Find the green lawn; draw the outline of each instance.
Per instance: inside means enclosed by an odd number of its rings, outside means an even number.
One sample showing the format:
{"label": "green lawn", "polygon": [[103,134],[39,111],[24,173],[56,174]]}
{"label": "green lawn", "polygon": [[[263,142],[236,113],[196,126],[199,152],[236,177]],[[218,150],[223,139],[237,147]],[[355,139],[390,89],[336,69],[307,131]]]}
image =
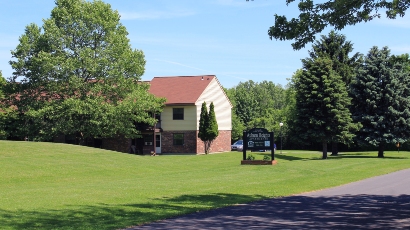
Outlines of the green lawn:
{"label": "green lawn", "polygon": [[[0,229],[116,229],[192,212],[273,197],[285,196],[339,185],[366,178],[391,172],[410,167],[410,152],[386,152],[384,160],[377,158],[377,152],[361,152],[347,153],[321,161],[321,152],[284,150],[282,155],[276,154],[277,166],[240,165],[243,153],[235,152],[205,155],[185,155],[139,156],[92,148],[65,144],[30,142],[18,142],[0,141]],[[262,159],[264,153],[251,153],[258,159]]]}

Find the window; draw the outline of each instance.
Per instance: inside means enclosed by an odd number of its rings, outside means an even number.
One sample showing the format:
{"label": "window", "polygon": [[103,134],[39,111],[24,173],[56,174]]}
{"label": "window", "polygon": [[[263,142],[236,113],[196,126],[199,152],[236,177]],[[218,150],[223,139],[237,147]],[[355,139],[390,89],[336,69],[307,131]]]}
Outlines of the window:
{"label": "window", "polygon": [[151,134],[148,134],[144,135],[144,145],[149,146],[149,145],[153,145],[153,135]]}
{"label": "window", "polygon": [[180,133],[177,133],[173,134],[173,145],[184,145],[184,134]]}
{"label": "window", "polygon": [[184,120],[184,108],[173,108],[173,120]]}

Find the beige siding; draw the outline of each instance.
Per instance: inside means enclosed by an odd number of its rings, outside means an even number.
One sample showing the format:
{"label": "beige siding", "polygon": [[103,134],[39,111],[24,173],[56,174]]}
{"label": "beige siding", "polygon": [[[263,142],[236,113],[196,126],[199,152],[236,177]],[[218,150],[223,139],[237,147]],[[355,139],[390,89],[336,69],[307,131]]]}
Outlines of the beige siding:
{"label": "beige siding", "polygon": [[196,116],[197,120],[196,125],[197,129],[199,129],[199,123],[201,108],[203,101],[206,101],[209,111],[209,106],[212,101],[215,108],[215,112],[219,130],[232,130],[231,119],[231,111],[232,107],[227,97],[216,78],[215,77],[212,81],[204,91],[199,98],[196,103]]}
{"label": "beige siding", "polygon": [[[194,106],[166,106],[161,114],[161,126],[164,131],[168,131],[173,130],[171,131],[188,130],[197,130],[196,111],[196,107]],[[173,108],[184,108],[184,120],[173,120]]]}

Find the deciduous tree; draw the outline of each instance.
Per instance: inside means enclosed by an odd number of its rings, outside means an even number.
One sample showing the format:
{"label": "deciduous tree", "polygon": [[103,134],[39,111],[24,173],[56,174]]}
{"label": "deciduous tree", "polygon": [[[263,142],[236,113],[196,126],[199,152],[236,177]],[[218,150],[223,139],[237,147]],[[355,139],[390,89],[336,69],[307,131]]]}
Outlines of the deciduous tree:
{"label": "deciduous tree", "polygon": [[4,90],[7,83],[5,79],[3,78],[2,73],[0,70],[0,139],[5,139],[7,135],[5,129],[6,131],[5,123],[6,125],[6,118],[8,109],[3,100],[4,100],[5,97]]}
{"label": "deciduous tree", "polygon": [[20,123],[26,122],[30,129],[18,131],[19,135],[31,135],[43,139],[48,139],[57,133],[77,135],[83,139],[87,137],[106,137],[115,134],[122,134],[128,136],[136,136],[134,122],[146,122],[152,124],[156,121],[148,112],[160,112],[162,99],[155,98],[147,92],[148,87],[138,81],[144,72],[145,61],[143,52],[131,48],[126,28],[120,23],[120,15],[108,5],[99,0],[92,1],[78,0],[56,0],[56,7],[52,10],[50,19],[44,19],[42,27],[32,24],[27,26],[25,32],[19,39],[20,43],[12,52],[13,60],[9,62],[14,70],[13,75],[10,80],[15,86],[15,99],[12,103],[16,105],[21,116]]}
{"label": "deciduous tree", "polygon": [[[298,6],[300,13],[298,17],[288,20],[287,16],[275,14],[275,24],[269,29],[268,33],[269,37],[281,40],[294,40],[292,47],[297,50],[303,48],[306,44],[315,40],[315,35],[320,33],[328,26],[334,27],[337,30],[341,30],[346,26],[369,21],[382,16],[381,11],[385,10],[386,17],[393,20],[398,16],[403,17],[410,5],[410,0],[362,0],[358,1],[346,0],[329,0],[315,4],[313,0],[299,0]],[[286,0],[286,4],[288,5],[297,0]]]}

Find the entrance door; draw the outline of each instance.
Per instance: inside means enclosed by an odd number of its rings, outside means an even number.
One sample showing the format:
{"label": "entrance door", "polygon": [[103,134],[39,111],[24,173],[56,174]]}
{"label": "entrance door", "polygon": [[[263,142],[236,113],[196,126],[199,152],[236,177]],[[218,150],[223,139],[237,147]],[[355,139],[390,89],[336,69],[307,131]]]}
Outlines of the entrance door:
{"label": "entrance door", "polygon": [[160,134],[156,134],[155,137],[155,148],[156,146],[155,152],[159,154],[161,153],[161,136]]}

